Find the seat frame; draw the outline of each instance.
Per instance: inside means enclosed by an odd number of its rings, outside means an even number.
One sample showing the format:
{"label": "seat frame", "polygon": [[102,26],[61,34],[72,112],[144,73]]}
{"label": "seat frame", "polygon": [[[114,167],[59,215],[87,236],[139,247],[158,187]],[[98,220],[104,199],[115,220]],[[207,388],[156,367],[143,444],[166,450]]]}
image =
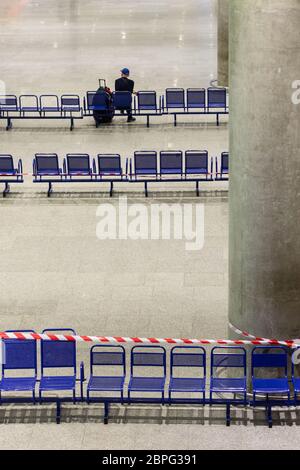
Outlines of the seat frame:
{"label": "seat frame", "polygon": [[[33,387],[27,390],[17,390],[19,389],[11,390],[1,390],[1,386],[0,389],[0,406],[3,401],[2,393],[6,391],[31,391],[32,395],[32,403],[35,404],[36,400],[35,388],[37,381],[37,346],[35,340],[30,340],[31,342],[35,342],[35,353],[33,367],[15,367],[14,369],[5,367],[5,363],[2,363],[2,377],[0,380],[0,386],[3,380],[8,379],[8,377],[5,377],[5,370],[34,370],[34,377],[10,377],[13,381],[17,382],[18,379],[23,379],[25,378],[32,379],[34,383]],[[15,333],[35,333],[35,330],[6,330],[6,333],[12,332]],[[12,344],[21,340],[7,339],[9,340],[4,340],[4,345],[6,341]],[[0,343],[0,347],[2,346]]]}
{"label": "seat frame", "polygon": [[8,172],[6,173],[2,172],[2,174],[0,171],[0,183],[4,184],[4,189],[2,193],[2,194],[4,198],[9,194],[11,189],[10,185],[13,183],[14,184],[20,184],[24,183],[24,179],[23,166],[22,159],[18,159],[17,169],[16,167],[15,169],[14,159],[12,155],[8,154],[0,154],[0,158],[3,157],[11,157],[14,169],[13,173]]}
{"label": "seat frame", "polygon": [[[52,176],[39,174],[36,167],[36,156],[53,156],[58,154],[36,154],[36,155],[33,161],[33,182],[39,184],[44,183],[48,184],[47,196],[50,197],[53,192],[53,188],[54,184],[75,183],[86,183],[109,184],[109,194],[111,198],[113,196],[114,186],[115,183],[122,183],[129,182],[128,175],[128,159],[126,159],[126,170],[124,174],[112,176],[114,175],[102,176],[97,169],[95,158],[93,160],[89,175],[81,174],[78,171],[78,175],[71,175],[68,171],[66,158],[64,158],[62,168],[61,167],[58,159],[58,164],[59,174]],[[66,157],[69,155],[83,155],[87,156],[89,154],[67,154]],[[109,156],[108,154],[104,156]]]}
{"label": "seat frame", "polygon": [[[131,392],[152,393],[160,393],[162,398],[158,399],[158,403],[164,404],[165,398],[165,390],[164,390],[166,382],[166,350],[163,346],[151,345],[138,345],[140,346],[135,346],[131,349],[130,360],[130,374],[128,388],[128,401],[132,403],[135,399],[131,398]],[[156,364],[151,362],[144,364],[134,364],[134,357],[140,354],[152,354],[163,355],[163,359],[162,364]],[[133,383],[137,379],[160,379],[164,386],[159,386],[155,389],[148,388],[148,390],[140,387],[133,387]],[[151,375],[146,377],[144,376],[136,376],[134,372],[136,367],[142,367],[146,368],[151,367],[157,367],[162,369],[163,375],[159,377]],[[139,348],[139,352],[135,351]],[[156,353],[153,351],[159,351]]]}
{"label": "seat frame", "polygon": [[[217,346],[212,348],[211,352],[210,369],[210,375],[209,400],[211,404],[221,402],[225,400],[226,404],[227,404],[226,421],[227,426],[229,426],[231,421],[230,410],[230,405],[240,404],[245,405],[247,404],[247,365],[246,361],[247,355],[245,348],[238,346]],[[243,366],[236,366],[226,365],[223,367],[232,369],[234,368],[243,369],[243,376],[238,379],[243,380],[245,385],[243,389],[238,388],[235,390],[231,387],[227,391],[221,388],[220,389],[212,388],[213,380],[217,378],[215,374],[215,369],[221,368],[221,365],[215,366],[213,359],[216,355],[215,351],[224,351],[220,354],[230,357],[239,356],[243,355],[244,357]],[[219,393],[231,394],[234,396],[231,398],[225,399],[213,399],[213,394],[217,394]],[[232,379],[229,378],[224,378],[228,381]],[[241,399],[238,395],[242,395]],[[229,351],[234,351],[230,353]]]}
{"label": "seat frame", "polygon": [[[202,399],[196,398],[177,398],[169,395],[165,397],[161,387],[158,391],[163,394],[159,397],[153,397],[149,398],[144,396],[134,397],[131,396],[129,387],[127,397],[120,393],[120,397],[110,396],[111,397],[101,396],[90,397],[88,394],[84,398],[83,385],[85,381],[84,366],[82,362],[80,365],[80,377],[75,381],[80,383],[80,396],[42,396],[42,403],[56,403],[56,422],[59,423],[61,419],[61,405],[64,403],[80,403],[92,401],[94,403],[100,403],[104,405],[104,423],[107,424],[109,420],[109,409],[112,404],[118,404],[129,405],[133,403],[137,404],[170,405],[200,405],[219,406],[226,407],[226,424],[229,426],[231,422],[231,406],[252,407],[260,406],[265,408],[266,412],[266,418],[270,428],[272,425],[272,407],[277,406],[288,407],[292,404],[299,407],[299,400],[295,390],[293,400],[287,399],[274,399],[267,397],[257,400],[251,399],[250,394],[240,397],[227,398],[224,395],[214,399],[210,394],[209,398]],[[22,404],[35,402],[35,396],[31,395],[30,397],[21,396],[1,396],[1,405],[10,404]],[[218,346],[218,348],[229,352],[244,349],[238,346],[227,346],[222,347]],[[166,386],[167,373],[164,368],[164,373],[160,378]],[[153,343],[142,347],[143,349],[157,347],[153,338]],[[194,343],[190,342],[180,348],[195,348]],[[129,378],[133,376],[132,369],[132,349],[131,351],[131,368]],[[295,369],[292,365],[292,381],[295,377]],[[168,376],[172,379],[172,364]],[[99,337],[99,346],[102,346],[103,339]],[[137,338],[131,338],[135,343],[139,342]],[[50,330],[50,337],[53,331],[57,332],[60,330]],[[123,382],[122,392],[123,390],[125,395],[125,387]],[[269,349],[269,346],[263,346],[262,349]],[[123,377],[126,382],[126,370]],[[165,340],[172,344],[173,340]],[[163,368],[161,364],[153,364]],[[223,364],[219,364],[215,367],[221,367]],[[111,348],[111,344],[104,345]],[[240,395],[240,388],[236,393]],[[41,382],[37,377],[36,382]],[[166,367],[166,355],[164,363]],[[166,348],[158,346],[163,350]],[[56,341],[56,336],[52,338]],[[220,393],[224,390],[220,388]],[[145,364],[146,367],[151,364]],[[175,352],[177,347],[181,347],[175,346]],[[170,365],[172,361],[170,357]],[[204,361],[205,365],[208,361]],[[136,348],[141,346],[134,346]],[[240,367],[235,365],[234,367]],[[108,390],[106,386],[105,390]]]}
{"label": "seat frame", "polygon": [[[0,120],[2,119],[7,121],[6,128],[7,131],[11,130],[13,126],[13,121],[18,120],[70,120],[70,131],[73,131],[75,124],[75,120],[82,120],[84,116],[79,95],[73,95],[63,94],[60,98],[56,95],[44,94],[40,95],[28,94],[23,94],[18,97],[14,95],[6,95],[6,97],[15,97],[17,101],[17,105],[15,109],[9,110],[0,110]],[[79,104],[72,109],[68,109],[63,104],[63,100],[70,98],[78,99]],[[55,106],[49,106],[43,105],[43,99],[49,97],[53,97],[58,105]],[[22,105],[22,101],[26,98],[31,98],[35,101],[35,106],[30,106]]]}
{"label": "seat frame", "polygon": [[[167,92],[173,88],[166,89],[166,94],[161,96],[160,103],[160,107],[164,115],[172,115],[175,128],[177,125],[177,115],[215,115],[216,119],[216,124],[219,128],[220,124],[220,116],[229,114],[229,110],[227,104],[227,99],[225,107],[211,107],[209,101],[209,90],[217,89],[213,87],[209,87],[206,91],[206,95],[205,106],[199,106],[198,109],[193,106],[188,106],[188,92],[195,89],[188,88],[184,97],[184,106],[179,106],[176,110],[176,106],[170,107],[167,102]],[[225,91],[225,88],[216,88]],[[185,90],[183,89],[178,89],[174,88],[173,90]],[[197,90],[201,90],[200,88]]]}
{"label": "seat frame", "polygon": [[[266,410],[267,419],[270,429],[273,425],[272,412],[272,406],[291,406],[291,397],[288,379],[288,359],[286,349],[280,346],[257,346],[252,350],[251,357],[251,366],[252,388],[252,407],[260,406],[264,406]],[[279,380],[283,380],[286,384],[286,389],[284,392],[281,390],[276,391],[269,389],[269,391],[260,391],[256,389],[254,385],[256,380],[265,380],[263,379],[256,379],[254,370],[258,368],[263,369],[263,368],[284,369],[284,376],[281,378],[267,379],[268,382],[273,382],[274,384]],[[263,353],[257,353],[257,351],[265,351],[268,350],[271,354],[266,354],[264,358],[268,360],[265,365],[257,366],[255,364],[254,358],[260,355],[263,356]],[[277,356],[285,356],[286,360],[285,365],[276,365],[275,358],[277,354],[273,354],[272,351],[283,351]],[[264,400],[258,400],[257,397],[258,393],[267,398]],[[272,394],[274,396],[280,395],[281,398],[271,399]],[[274,363],[270,366],[270,359],[274,359]],[[282,398],[285,394],[288,398]]]}
{"label": "seat frame", "polygon": [[[168,389],[168,394],[170,402],[172,401],[172,393],[184,393],[187,391],[181,390],[177,390],[173,385],[177,378],[182,379],[181,377],[174,377],[174,369],[179,368],[184,368],[199,369],[203,370],[203,377],[184,377],[185,381],[190,383],[195,380],[199,379],[204,382],[204,388],[203,386],[199,389],[195,387],[188,391],[191,393],[198,393],[202,394],[202,400],[198,400],[204,405],[205,404],[206,384],[206,352],[204,348],[200,346],[176,346],[171,349],[170,354],[170,381]],[[203,366],[183,364],[179,365],[174,364],[174,360],[176,356],[186,357],[191,356],[201,356],[203,360]],[[190,400],[186,398],[187,402]],[[189,352],[186,351],[193,351]]]}
{"label": "seat frame", "polygon": [[[89,396],[91,392],[102,391],[116,391],[116,389],[101,388],[97,388],[97,390],[92,390],[90,387],[90,382],[92,378],[98,378],[109,379],[117,377],[121,379],[122,385],[119,390],[120,394],[121,404],[125,403],[124,402],[124,385],[126,377],[126,352],[124,347],[120,345],[106,345],[100,344],[102,345],[97,345],[93,346],[90,350],[90,376],[89,381],[87,387],[87,403],[90,403],[95,400]],[[123,368],[123,374],[119,376],[115,375],[116,376],[100,376],[94,375],[93,371],[95,366],[100,366],[104,367],[105,366],[114,365],[113,363],[109,364],[95,364],[93,361],[93,355],[95,350],[100,349],[97,354],[105,354],[107,348],[114,349],[114,351],[109,351],[110,354],[122,354],[123,358],[123,363],[116,366]]]}
{"label": "seat frame", "polygon": [[[47,391],[51,391],[68,390],[72,391],[72,398],[73,404],[76,404],[76,383],[79,382],[80,384],[80,392],[81,396],[80,400],[83,401],[83,382],[85,381],[84,374],[84,368],[83,361],[80,365],[80,375],[78,380],[77,377],[77,367],[76,342],[74,345],[74,350],[73,354],[74,362],[73,366],[64,365],[62,366],[46,366],[43,359],[44,355],[43,346],[43,342],[47,340],[42,340],[41,349],[41,375],[39,389],[39,401],[41,405],[45,400],[41,392]],[[58,378],[60,377],[66,377],[74,379],[74,388],[51,388],[43,388],[43,380],[49,378]],[[44,369],[53,368],[57,368],[73,368],[75,374],[66,376],[48,375],[44,375]],[[72,329],[68,328],[52,328],[50,329],[46,329],[42,331],[42,334],[46,333],[52,335],[50,334],[65,333],[63,334],[70,333],[75,336],[76,332]],[[57,404],[57,419],[60,419],[60,405]],[[57,397],[57,403],[61,402]]]}
{"label": "seat frame", "polygon": [[[199,197],[200,195],[200,184],[214,181],[213,168],[213,158],[208,159],[208,164],[210,167],[210,173],[204,174],[196,174],[186,173],[184,163],[182,163],[182,168],[181,173],[171,174],[161,173],[161,171],[158,171],[159,166],[158,161],[158,156],[156,151],[144,151],[146,157],[148,152],[152,153],[156,153],[157,164],[156,167],[156,172],[151,175],[143,174],[136,173],[135,166],[135,156],[129,160],[129,178],[131,183],[140,183],[144,184],[144,191],[145,197],[148,197],[149,195],[148,185],[154,183],[161,183],[165,182],[172,183],[195,183],[196,196]],[[185,155],[189,152],[193,152],[193,150],[186,150]],[[136,153],[143,153],[143,151],[135,152]],[[182,151],[177,151],[183,153]],[[161,153],[166,151],[162,151]]]}

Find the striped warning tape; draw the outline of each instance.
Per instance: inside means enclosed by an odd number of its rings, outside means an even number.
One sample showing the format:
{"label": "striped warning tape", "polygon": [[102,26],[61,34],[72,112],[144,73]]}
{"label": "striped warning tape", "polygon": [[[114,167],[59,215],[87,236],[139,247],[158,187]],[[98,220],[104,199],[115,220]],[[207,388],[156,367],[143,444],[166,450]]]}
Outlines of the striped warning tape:
{"label": "striped warning tape", "polygon": [[113,344],[166,344],[170,344],[193,345],[197,344],[202,345],[214,345],[231,346],[235,345],[239,346],[248,345],[262,345],[283,346],[295,348],[299,346],[300,342],[296,340],[274,340],[259,338],[244,340],[226,340],[204,339],[193,339],[155,338],[132,337],[108,336],[90,336],[84,335],[44,334],[25,332],[0,332],[0,340],[10,339],[25,340],[33,340],[62,341],[87,342]]}
{"label": "striped warning tape", "polygon": [[266,341],[270,340],[268,338],[258,337],[255,336],[249,333],[250,332],[243,331],[234,326],[233,324],[229,322],[229,326],[232,331],[241,336],[247,337],[256,340]]}
{"label": "striped warning tape", "polygon": [[[232,331],[241,336],[247,337],[254,340],[263,341],[277,341],[275,340],[271,340],[268,338],[259,337],[255,336],[250,333],[239,329],[231,323],[229,321],[229,326]],[[300,339],[294,339],[289,341],[293,341],[292,342],[300,344]]]}

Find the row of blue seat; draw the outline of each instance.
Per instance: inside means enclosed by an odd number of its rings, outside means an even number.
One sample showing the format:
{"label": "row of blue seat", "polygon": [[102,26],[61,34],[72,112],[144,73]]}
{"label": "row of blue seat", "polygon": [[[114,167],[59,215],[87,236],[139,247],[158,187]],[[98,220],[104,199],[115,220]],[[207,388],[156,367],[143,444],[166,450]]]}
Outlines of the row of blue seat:
{"label": "row of blue seat", "polygon": [[[294,396],[292,401],[288,373],[288,353],[286,348],[274,346],[267,347],[263,346],[254,347],[251,354],[252,400],[247,399],[247,353],[244,347],[236,346],[219,346],[211,348],[210,359],[210,377],[207,389],[207,352],[202,346],[175,346],[170,351],[169,367],[167,367],[167,352],[164,347],[156,345],[139,345],[132,347],[128,358],[124,347],[120,345],[96,344],[90,350],[90,372],[86,388],[86,398],[84,394],[84,382],[86,381],[83,361],[80,365],[80,373],[77,379],[76,343],[72,341],[42,340],[40,354],[40,376],[38,380],[38,366],[37,341],[31,340],[4,339],[3,345],[5,361],[2,366],[2,376],[0,383],[0,403],[19,401],[17,397],[2,397],[1,392],[30,392],[32,401],[36,402],[36,387],[38,383],[39,401],[50,401],[43,393],[57,391],[71,391],[73,401],[102,402],[107,406],[112,403],[148,402],[166,404],[180,403],[191,404],[227,404],[227,424],[230,424],[230,404],[257,405],[267,406],[269,425],[272,425],[271,409],[274,403],[284,406],[298,403],[298,395],[300,391],[300,380],[293,363],[292,368],[291,380]],[[49,334],[63,332],[68,335],[76,335],[73,329],[60,330],[49,329],[42,332]],[[275,370],[278,377],[270,379],[266,371]],[[175,399],[174,394],[189,394],[188,398]],[[80,383],[80,399],[76,395],[76,381]],[[99,392],[114,392],[114,396],[100,396]],[[159,394],[148,400],[144,393]],[[130,371],[127,377],[127,359],[130,359]],[[125,398],[125,385],[128,381],[127,395]],[[214,398],[221,393],[225,396]],[[14,371],[19,376],[11,376]],[[205,399],[208,390],[209,399]],[[164,397],[167,389],[168,398]]]}
{"label": "row of blue seat", "polygon": [[44,94],[39,96],[30,94],[28,95],[21,95],[18,97],[15,95],[4,95],[0,96],[0,118],[7,120],[6,130],[10,130],[12,127],[12,121],[16,119],[67,119],[71,121],[70,130],[72,131],[74,127],[74,119],[83,119],[83,112],[79,95],[72,95],[66,94],[59,97],[53,94]]}
{"label": "row of blue seat", "polygon": [[[150,116],[159,116],[170,114],[174,116],[174,125],[177,125],[177,114],[215,114],[219,126],[219,116],[223,114],[229,114],[226,88],[217,88],[211,87],[207,89],[201,88],[192,88],[185,90],[181,88],[169,88],[158,99],[156,91],[138,91],[133,100],[130,92],[114,92],[112,96],[112,104],[115,110],[126,109],[132,109],[132,114],[146,117],[149,128]],[[104,111],[108,109],[107,97],[105,93],[98,93],[94,91],[87,91],[82,101],[80,96],[75,94],[65,94],[59,97],[54,94],[30,95],[4,95],[0,96],[0,118],[7,119],[7,130],[11,129],[13,119],[70,119],[72,131],[74,127],[74,119],[82,119],[86,116],[92,116],[95,111]]]}
{"label": "row of blue seat", "polygon": [[[219,125],[219,116],[222,114],[228,114],[228,110],[227,89],[211,87],[207,89],[202,88],[190,88],[185,91],[183,88],[166,88],[165,95],[161,95],[157,100],[157,93],[154,91],[140,91],[135,95],[133,107],[132,104],[132,95],[128,92],[117,92],[113,93],[113,104],[116,110],[132,108],[133,115],[147,115],[147,125],[149,128],[149,117],[157,115],[171,114],[174,118],[174,125],[177,126],[177,115],[184,114],[216,114],[217,125]],[[95,111],[105,111],[107,108],[107,99],[104,93],[100,94],[93,91],[88,91],[84,100],[84,115],[90,115]]]}
{"label": "row of blue seat", "polygon": [[[98,154],[96,163],[96,158],[91,159],[88,154],[67,154],[61,167],[57,154],[36,154],[33,163],[33,174],[35,183],[48,183],[48,196],[52,193],[54,183],[81,182],[89,183],[94,182],[110,182],[110,195],[112,196],[114,182],[144,183],[145,196],[148,196],[148,184],[155,182],[195,182],[197,194],[199,196],[199,184],[203,182],[228,180],[229,170],[229,156],[227,151],[221,154],[221,164],[219,172],[217,157],[215,161],[215,170],[213,158],[208,156],[208,151],[204,150],[170,151],[159,151],[138,151],[134,152],[133,158],[127,158],[125,171],[121,164],[121,156],[117,154]],[[18,168],[14,167],[13,157],[9,155],[0,155],[0,181],[6,184],[4,192],[4,197],[9,190],[9,182],[23,182],[22,163],[20,159]]]}

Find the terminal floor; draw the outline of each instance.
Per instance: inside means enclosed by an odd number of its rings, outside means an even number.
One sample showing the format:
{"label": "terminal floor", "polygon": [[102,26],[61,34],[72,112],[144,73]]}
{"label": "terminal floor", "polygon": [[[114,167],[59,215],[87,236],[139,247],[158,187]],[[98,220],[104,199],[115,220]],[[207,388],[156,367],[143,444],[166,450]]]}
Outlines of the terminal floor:
{"label": "terminal floor", "polygon": [[[226,183],[209,185],[199,199],[195,198],[192,186],[154,186],[148,200],[143,197],[142,189],[117,185],[115,197],[111,200],[93,186],[57,186],[51,199],[47,199],[44,185],[34,185],[30,176],[33,155],[37,152],[56,152],[61,156],[68,152],[101,153],[121,153],[123,162],[136,150],[207,149],[213,157],[228,149],[228,131],[226,120],[217,130],[212,119],[207,124],[203,118],[183,117],[175,130],[170,119],[156,119],[148,130],[142,119],[128,127],[124,118],[115,119],[111,126],[95,129],[91,120],[77,123],[73,134],[68,131],[66,123],[29,121],[15,123],[12,131],[6,133],[0,120],[0,152],[23,158],[25,172],[29,174],[24,185],[12,186],[12,193],[5,199],[0,199],[0,330],[21,328],[74,327],[79,334],[146,336],[227,337],[228,243],[228,199]],[[111,86],[120,68],[128,65],[136,82],[136,88],[161,91],[168,87],[207,87],[216,75],[216,2],[211,0],[115,1],[75,0],[62,2],[58,0],[2,0],[0,10],[1,36],[0,40],[1,86],[8,93],[83,93],[97,87],[97,78],[106,77]],[[206,448],[298,448],[299,437],[296,416],[287,421],[291,426],[276,426],[270,431],[262,421],[240,419],[229,429],[225,428],[223,411],[204,417],[196,410],[170,411],[162,421],[160,408],[144,408],[119,411],[125,415],[113,419],[109,427],[101,424],[101,408],[74,410],[64,407],[62,425],[54,425],[54,411],[49,407],[0,407],[0,449],[59,448],[73,449],[156,448],[175,449]],[[204,204],[204,249],[195,252],[185,251],[185,241],[138,241],[124,240],[100,241],[96,238],[97,208],[100,203],[119,204],[118,196],[128,192],[128,203],[143,203],[148,208],[155,203]],[[88,366],[88,346],[79,344],[79,355]]]}
{"label": "terminal floor", "polygon": [[138,422],[112,423],[107,426],[94,422],[74,422],[57,425],[46,421],[42,424],[36,422],[28,424],[1,424],[0,449],[7,449],[86,449],[103,450],[126,449],[147,450],[156,449],[180,451],[181,450],[214,450],[218,449],[225,450],[279,450],[300,449],[298,425],[284,426],[279,424],[271,430],[266,427],[264,423],[256,426],[239,424],[226,428],[221,420],[217,423],[209,423],[205,425],[185,420],[174,423],[157,424],[152,419],[147,422],[143,418],[146,413],[142,413],[142,418]]}
{"label": "terminal floor", "polygon": [[[173,192],[164,185],[154,186],[148,199],[143,198],[142,188],[117,185],[113,199],[89,186],[57,186],[51,199],[46,198],[44,185],[34,185],[28,176],[25,185],[13,188],[13,192],[5,199],[0,199],[1,226],[0,269],[1,314],[0,329],[31,328],[38,330],[49,327],[72,327],[81,334],[144,336],[206,337],[211,338],[227,337],[228,245],[228,188],[226,183],[213,183],[196,198],[191,187],[172,186]],[[3,407],[0,411],[0,448],[131,449],[184,449],[299,448],[299,420],[295,412],[274,413],[274,428],[270,431],[265,424],[263,412],[234,421],[230,430],[225,427],[225,410],[207,411],[205,420],[198,409],[161,411],[159,407],[144,407],[118,410],[119,415],[107,427],[102,424],[102,406],[74,410],[64,407],[61,426],[54,425],[55,411],[51,406],[27,407]],[[162,125],[146,131],[136,125],[129,129],[121,124],[112,141],[109,137],[110,130],[89,128],[86,136],[83,128],[73,133],[59,132],[59,140],[53,130],[31,131],[33,138],[23,149],[22,138],[25,132],[17,129],[10,133],[1,133],[8,148],[14,154],[24,156],[24,165],[29,173],[33,150],[46,151],[54,149],[63,153],[79,148],[73,143],[85,139],[84,151],[94,154],[99,151],[119,151],[126,157],[142,142],[142,148],[207,148],[213,155],[228,147],[228,136],[226,124],[217,130],[205,125],[196,127],[184,125],[176,129]],[[103,202],[119,206],[119,196],[125,196],[128,190],[128,204],[135,203],[144,204],[148,210],[155,203],[204,205],[204,248],[198,252],[186,251],[185,240],[117,240],[101,241],[96,238],[97,208]],[[79,357],[89,364],[88,345],[78,344]],[[161,414],[168,413],[162,421]]]}
{"label": "terminal floor", "polygon": [[97,78],[106,78],[108,86],[113,86],[121,68],[128,67],[136,84],[136,90],[153,90],[162,91],[168,87],[191,87],[208,86],[211,79],[216,78],[216,0],[142,0],[123,0],[117,3],[113,0],[2,0],[0,20],[1,28],[0,50],[1,72],[0,80],[5,82],[8,93],[66,93],[83,92],[94,89],[98,83]]}

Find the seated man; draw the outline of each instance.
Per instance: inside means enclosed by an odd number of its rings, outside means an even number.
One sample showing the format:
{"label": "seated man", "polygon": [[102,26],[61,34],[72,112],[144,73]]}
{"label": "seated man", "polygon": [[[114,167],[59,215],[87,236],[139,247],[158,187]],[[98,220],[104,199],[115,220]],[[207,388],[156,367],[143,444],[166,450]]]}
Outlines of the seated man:
{"label": "seated man", "polygon": [[[130,73],[129,69],[125,68],[124,67],[121,71],[121,77],[115,81],[115,91],[128,91],[133,94],[134,86],[134,81],[128,78],[130,74]],[[127,112],[128,117],[127,122],[132,122],[136,120],[132,115],[132,113],[131,108],[125,108],[123,111],[121,108],[121,113],[125,111]]]}

